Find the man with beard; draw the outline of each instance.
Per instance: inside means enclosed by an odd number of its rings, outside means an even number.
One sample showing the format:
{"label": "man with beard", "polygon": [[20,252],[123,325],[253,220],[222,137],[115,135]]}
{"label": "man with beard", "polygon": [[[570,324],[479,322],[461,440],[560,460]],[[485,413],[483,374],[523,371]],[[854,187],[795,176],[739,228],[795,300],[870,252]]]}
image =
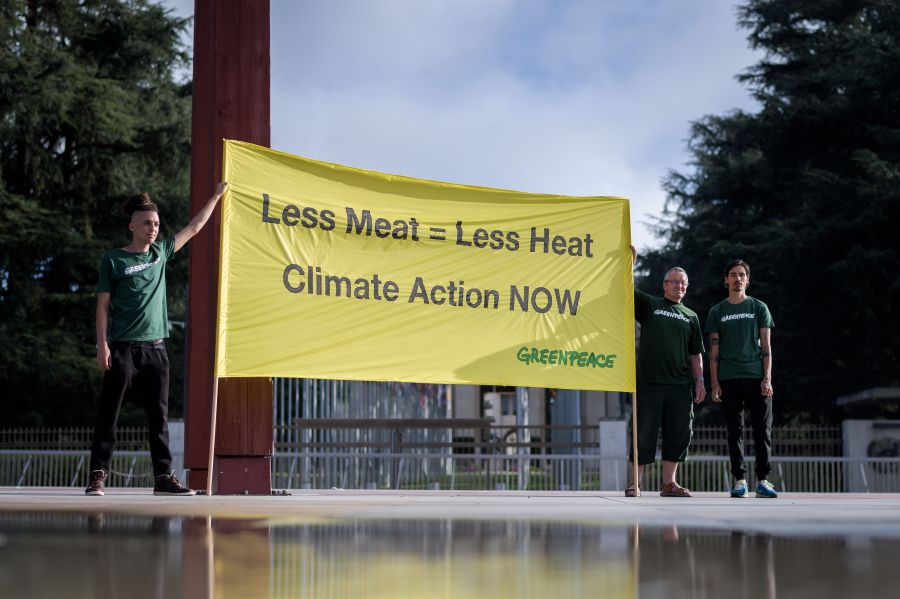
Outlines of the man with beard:
{"label": "man with beard", "polygon": [[744,463],[743,444],[744,410],[749,411],[752,424],[756,458],[756,497],[775,498],[778,494],[767,478],[771,470],[770,466],[773,391],[772,380],[771,330],[774,326],[771,314],[765,303],[746,294],[750,281],[750,266],[745,261],[737,259],[728,263],[725,270],[725,286],[728,290],[728,297],[710,310],[706,324],[711,346],[710,359],[711,395],[714,402],[722,404],[726,421],[731,472],[736,481],[731,493],[731,497],[746,497],[749,493]]}

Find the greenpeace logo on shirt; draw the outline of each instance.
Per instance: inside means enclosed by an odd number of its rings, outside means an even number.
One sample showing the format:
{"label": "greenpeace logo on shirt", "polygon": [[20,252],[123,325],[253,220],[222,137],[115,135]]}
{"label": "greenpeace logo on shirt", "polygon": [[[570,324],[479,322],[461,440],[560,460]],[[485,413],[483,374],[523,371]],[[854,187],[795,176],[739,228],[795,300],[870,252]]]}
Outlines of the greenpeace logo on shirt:
{"label": "greenpeace logo on shirt", "polygon": [[671,318],[677,319],[685,322],[690,324],[690,319],[679,313],[667,311],[662,309],[657,309],[653,314],[660,316],[665,316]]}
{"label": "greenpeace logo on shirt", "polygon": [[738,313],[736,314],[726,315],[721,318],[721,322],[725,322],[734,320],[747,319],[754,319],[756,314],[750,313]]}
{"label": "greenpeace logo on shirt", "polygon": [[131,275],[145,270],[152,267],[160,262],[159,256],[155,261],[137,265],[132,266],[125,269],[124,275]]}

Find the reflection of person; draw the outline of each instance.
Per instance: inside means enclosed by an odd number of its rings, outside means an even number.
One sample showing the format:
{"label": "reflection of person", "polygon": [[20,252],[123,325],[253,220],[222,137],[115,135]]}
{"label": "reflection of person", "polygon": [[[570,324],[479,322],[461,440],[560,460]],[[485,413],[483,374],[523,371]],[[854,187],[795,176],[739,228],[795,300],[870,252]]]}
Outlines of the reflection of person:
{"label": "reflection of person", "polygon": [[174,475],[167,427],[169,366],[164,340],[168,335],[165,272],[166,263],[204,226],[227,187],[227,183],[219,183],[215,193],[189,224],[172,238],[157,242],[160,224],[157,207],[146,192],[132,198],[122,207],[130,219],[131,244],[108,252],[101,259],[96,316],[97,363],[105,372],[99,407],[93,437],[87,495],[103,495],[113,449],[116,441],[116,424],[124,397],[131,392],[141,401],[148,418],[150,451],[155,475],[154,495],[193,495],[194,491],[182,485]]}
{"label": "reflection of person", "polygon": [[771,330],[774,325],[767,304],[745,294],[750,282],[750,266],[742,260],[732,260],[725,268],[725,284],[729,296],[710,310],[706,324],[706,331],[710,336],[710,363],[711,393],[713,401],[722,404],[726,421],[731,470],[736,482],[731,494],[732,498],[748,496],[743,450],[744,409],[750,412],[756,455],[757,497],[777,498],[777,493],[767,477],[771,470],[770,461],[772,417],[772,377]]}
{"label": "reflection of person", "polygon": [[[692,434],[693,404],[703,402],[705,395],[701,354],[704,348],[698,316],[681,302],[688,288],[688,275],[682,268],[674,267],[666,273],[663,283],[664,297],[655,297],[636,289],[634,293],[635,319],[641,324],[640,343],[637,365],[637,395],[640,401],[637,420],[638,470],[638,482],[645,466],[655,461],[657,438],[662,427],[663,486],[659,494],[665,497],[691,497],[690,491],[678,485],[676,479],[678,464],[685,460]],[[624,495],[631,497],[636,495],[640,485],[632,481]],[[633,257],[637,254],[632,247]]]}
{"label": "reflection of person", "polygon": [[794,570],[792,579],[814,578],[822,566],[818,555],[808,563],[815,562],[813,572],[804,571],[805,562],[788,564],[785,556],[794,551],[795,539],[787,539],[761,533],[727,529],[709,530],[670,526],[634,525],[629,536],[635,573],[633,596],[660,595],[657,589],[665,589],[665,597],[700,596],[721,596],[723,589],[728,589],[731,595],[753,597],[757,599],[773,599],[778,596],[778,570]]}

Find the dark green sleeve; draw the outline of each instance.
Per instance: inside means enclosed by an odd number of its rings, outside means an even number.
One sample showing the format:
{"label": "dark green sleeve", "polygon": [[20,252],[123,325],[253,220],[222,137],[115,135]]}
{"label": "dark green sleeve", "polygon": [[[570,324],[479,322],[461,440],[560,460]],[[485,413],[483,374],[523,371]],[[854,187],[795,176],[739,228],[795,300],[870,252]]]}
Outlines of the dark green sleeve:
{"label": "dark green sleeve", "polygon": [[714,333],[719,333],[719,326],[718,311],[715,305],[709,312],[707,317],[705,331],[707,334]]}
{"label": "dark green sleeve", "polygon": [[97,288],[97,293],[106,292],[112,292],[112,261],[106,253],[101,260],[99,271],[99,276]]}
{"label": "dark green sleeve", "polygon": [[757,317],[757,321],[759,324],[759,328],[774,328],[774,323],[770,312],[765,302],[757,301],[757,311],[756,309]]}
{"label": "dark green sleeve", "polygon": [[689,342],[689,354],[692,355],[702,354],[705,350],[698,316],[691,317],[691,336]]}
{"label": "dark green sleeve", "polygon": [[167,262],[172,258],[175,252],[174,250],[175,246],[175,241],[174,237],[163,240],[160,242],[161,248],[161,252]]}
{"label": "dark green sleeve", "polygon": [[642,324],[644,319],[651,310],[650,296],[636,288],[634,290],[634,301],[635,319]]}

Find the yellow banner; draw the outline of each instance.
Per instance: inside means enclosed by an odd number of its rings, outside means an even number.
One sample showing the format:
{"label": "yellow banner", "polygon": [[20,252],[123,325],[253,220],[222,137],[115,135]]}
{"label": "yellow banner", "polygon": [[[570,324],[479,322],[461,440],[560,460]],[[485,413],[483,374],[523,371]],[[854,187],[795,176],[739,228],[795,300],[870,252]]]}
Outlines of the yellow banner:
{"label": "yellow banner", "polygon": [[623,198],[544,195],[421,180],[314,161],[242,142],[225,141],[224,177],[231,185],[223,201],[216,370],[220,377],[275,376],[357,380],[510,385],[593,390],[633,391],[635,386],[633,301],[628,200]]}

